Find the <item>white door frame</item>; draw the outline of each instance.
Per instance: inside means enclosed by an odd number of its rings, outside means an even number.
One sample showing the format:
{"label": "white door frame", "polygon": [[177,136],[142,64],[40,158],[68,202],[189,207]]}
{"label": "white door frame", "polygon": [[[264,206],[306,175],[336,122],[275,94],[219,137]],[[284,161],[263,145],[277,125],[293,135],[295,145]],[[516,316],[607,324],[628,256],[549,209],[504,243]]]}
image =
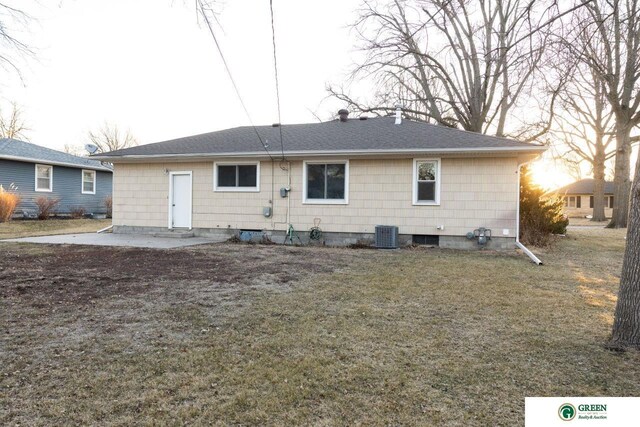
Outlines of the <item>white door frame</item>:
{"label": "white door frame", "polygon": [[169,177],[168,218],[168,229],[173,229],[173,175],[188,175],[190,184],[189,211],[189,222],[188,229],[191,230],[192,228],[192,218],[193,212],[192,208],[193,188],[192,171],[169,171]]}

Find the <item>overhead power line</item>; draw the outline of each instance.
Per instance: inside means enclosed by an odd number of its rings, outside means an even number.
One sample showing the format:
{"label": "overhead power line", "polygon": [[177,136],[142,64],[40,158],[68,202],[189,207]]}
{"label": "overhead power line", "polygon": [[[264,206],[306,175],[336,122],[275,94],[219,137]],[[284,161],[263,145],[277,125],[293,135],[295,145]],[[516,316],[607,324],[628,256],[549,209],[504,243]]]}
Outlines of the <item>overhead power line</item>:
{"label": "overhead power line", "polygon": [[273,55],[274,62],[275,80],[276,93],[277,105],[278,119],[280,136],[281,148],[282,160],[286,159],[285,158],[284,153],[283,132],[282,127],[281,112],[280,99],[279,86],[278,69],[277,62],[276,45],[275,30],[274,19],[273,0],[268,1],[270,5],[271,23],[272,33]]}
{"label": "overhead power line", "polygon": [[206,13],[202,0],[197,0],[200,12],[203,17],[215,44],[236,94],[251,125],[262,147],[273,162],[274,159],[266,145],[253,122],[245,103],[244,102],[234,78],[223,53],[210,21]]}

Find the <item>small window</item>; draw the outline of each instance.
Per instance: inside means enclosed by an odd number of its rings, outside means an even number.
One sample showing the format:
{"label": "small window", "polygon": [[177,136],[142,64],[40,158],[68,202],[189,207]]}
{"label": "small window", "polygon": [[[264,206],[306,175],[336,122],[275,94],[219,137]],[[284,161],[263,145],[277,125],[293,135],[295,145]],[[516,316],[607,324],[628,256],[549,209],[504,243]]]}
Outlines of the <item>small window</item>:
{"label": "small window", "polygon": [[259,163],[236,164],[216,163],[214,169],[214,191],[259,191]]}
{"label": "small window", "polygon": [[305,186],[304,203],[317,203],[344,204],[348,203],[348,162],[317,163],[313,162],[304,162],[304,178]]}
{"label": "small window", "polygon": [[96,172],[91,170],[82,170],[82,194],[95,194],[96,190]]}
{"label": "small window", "polygon": [[576,208],[576,197],[574,196],[569,196],[568,199],[568,203],[567,207],[572,208]]}
{"label": "small window", "polygon": [[41,165],[37,164],[35,167],[35,191],[40,192],[51,192],[52,190],[53,171],[53,167],[49,165]]}
{"label": "small window", "polygon": [[413,203],[417,205],[438,205],[440,202],[440,159],[430,159],[428,160],[414,160],[414,166]]}

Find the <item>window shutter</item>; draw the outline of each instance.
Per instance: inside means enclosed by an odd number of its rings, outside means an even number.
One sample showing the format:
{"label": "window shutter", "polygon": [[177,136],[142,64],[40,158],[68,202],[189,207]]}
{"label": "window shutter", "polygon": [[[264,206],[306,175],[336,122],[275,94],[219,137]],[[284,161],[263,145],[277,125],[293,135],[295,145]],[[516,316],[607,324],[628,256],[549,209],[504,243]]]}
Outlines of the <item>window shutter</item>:
{"label": "window shutter", "polygon": [[588,207],[593,208],[594,206],[594,196],[590,196],[590,206]]}
{"label": "window shutter", "polygon": [[576,196],[576,206],[577,208],[581,208],[581,196]]}

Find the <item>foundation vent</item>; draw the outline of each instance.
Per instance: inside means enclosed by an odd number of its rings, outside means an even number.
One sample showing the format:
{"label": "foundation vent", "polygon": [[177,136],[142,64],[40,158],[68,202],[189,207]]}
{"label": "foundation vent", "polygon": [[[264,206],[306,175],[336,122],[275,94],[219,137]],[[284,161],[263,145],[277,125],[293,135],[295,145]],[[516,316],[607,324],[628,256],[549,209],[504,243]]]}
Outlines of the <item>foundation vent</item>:
{"label": "foundation vent", "polygon": [[396,226],[377,225],[375,228],[375,245],[377,248],[388,249],[394,249],[398,247],[398,227]]}

